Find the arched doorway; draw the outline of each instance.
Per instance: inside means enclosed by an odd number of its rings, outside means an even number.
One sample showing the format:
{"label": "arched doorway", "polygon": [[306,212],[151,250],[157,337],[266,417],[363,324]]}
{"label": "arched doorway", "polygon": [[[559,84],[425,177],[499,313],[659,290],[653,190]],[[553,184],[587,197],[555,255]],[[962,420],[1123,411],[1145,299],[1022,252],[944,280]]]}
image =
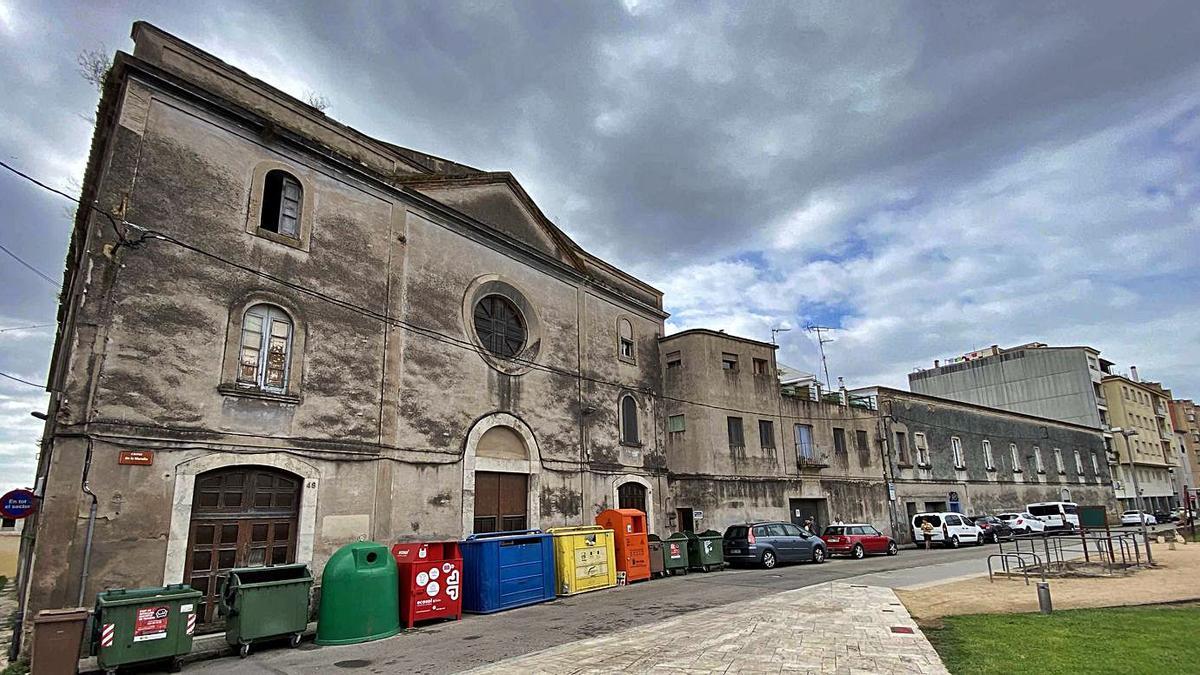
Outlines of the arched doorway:
{"label": "arched doorway", "polygon": [[184,581],[203,594],[198,613],[202,624],[210,625],[216,622],[220,588],[229,570],[239,567],[268,566],[295,562],[301,483],[300,478],[290,473],[263,466],[243,465],[209,471],[196,476],[189,531]]}
{"label": "arched doorway", "polygon": [[645,513],[647,510],[647,488],[639,483],[631,482],[622,483],[618,488],[618,508],[625,509],[635,509]]}
{"label": "arched doorway", "polygon": [[463,534],[536,528],[540,527],[540,514],[538,498],[540,465],[539,454],[533,434],[524,422],[510,414],[497,412],[485,416],[476,422],[465,439],[463,462]]}

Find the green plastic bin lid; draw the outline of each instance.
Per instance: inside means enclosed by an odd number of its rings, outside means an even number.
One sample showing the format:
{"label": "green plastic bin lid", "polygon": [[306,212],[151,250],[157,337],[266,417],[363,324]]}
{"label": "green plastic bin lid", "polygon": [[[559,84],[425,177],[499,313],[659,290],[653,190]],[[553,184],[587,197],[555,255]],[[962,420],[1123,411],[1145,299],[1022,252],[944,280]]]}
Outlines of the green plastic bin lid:
{"label": "green plastic bin lid", "polygon": [[163,587],[153,587],[137,589],[110,589],[97,594],[97,606],[111,607],[138,604],[143,604],[148,600],[197,600],[203,595],[198,591],[185,584],[177,584]]}

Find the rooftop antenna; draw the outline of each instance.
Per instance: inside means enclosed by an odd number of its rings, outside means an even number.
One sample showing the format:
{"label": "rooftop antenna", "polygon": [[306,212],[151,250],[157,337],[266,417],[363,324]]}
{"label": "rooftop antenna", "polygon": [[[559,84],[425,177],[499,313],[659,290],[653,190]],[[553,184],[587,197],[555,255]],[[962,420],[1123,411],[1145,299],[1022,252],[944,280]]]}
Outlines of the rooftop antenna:
{"label": "rooftop antenna", "polygon": [[830,332],[837,329],[831,327],[816,325],[809,323],[805,328],[806,332],[816,333],[818,343],[826,382],[826,389],[831,391],[831,386],[830,379],[824,347],[825,344],[833,342],[833,338],[825,337],[822,333],[822,331]]}
{"label": "rooftop antenna", "polygon": [[776,327],[771,329],[771,343],[777,346],[776,335],[781,332],[787,332],[792,329],[788,327]]}

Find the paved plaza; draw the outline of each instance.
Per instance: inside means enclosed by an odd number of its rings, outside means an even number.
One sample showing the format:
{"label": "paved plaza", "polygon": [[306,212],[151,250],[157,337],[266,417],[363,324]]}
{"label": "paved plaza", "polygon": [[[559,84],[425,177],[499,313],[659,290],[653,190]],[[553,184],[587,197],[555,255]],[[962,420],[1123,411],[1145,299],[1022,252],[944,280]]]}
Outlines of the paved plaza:
{"label": "paved plaza", "polygon": [[474,669],[470,673],[543,673],[548,674],[605,673],[946,673],[942,662],[890,588],[831,582],[678,616],[674,618],[571,643]]}

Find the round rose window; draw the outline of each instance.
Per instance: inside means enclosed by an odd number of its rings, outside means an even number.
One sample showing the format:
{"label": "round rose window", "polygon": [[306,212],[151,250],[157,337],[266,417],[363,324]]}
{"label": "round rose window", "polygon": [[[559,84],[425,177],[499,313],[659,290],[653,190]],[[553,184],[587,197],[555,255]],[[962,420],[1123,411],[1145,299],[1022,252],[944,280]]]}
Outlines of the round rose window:
{"label": "round rose window", "polygon": [[473,316],[475,330],[482,345],[490,352],[502,357],[513,357],[520,353],[526,342],[526,329],[524,321],[519,311],[511,301],[499,295],[487,295],[475,305]]}

